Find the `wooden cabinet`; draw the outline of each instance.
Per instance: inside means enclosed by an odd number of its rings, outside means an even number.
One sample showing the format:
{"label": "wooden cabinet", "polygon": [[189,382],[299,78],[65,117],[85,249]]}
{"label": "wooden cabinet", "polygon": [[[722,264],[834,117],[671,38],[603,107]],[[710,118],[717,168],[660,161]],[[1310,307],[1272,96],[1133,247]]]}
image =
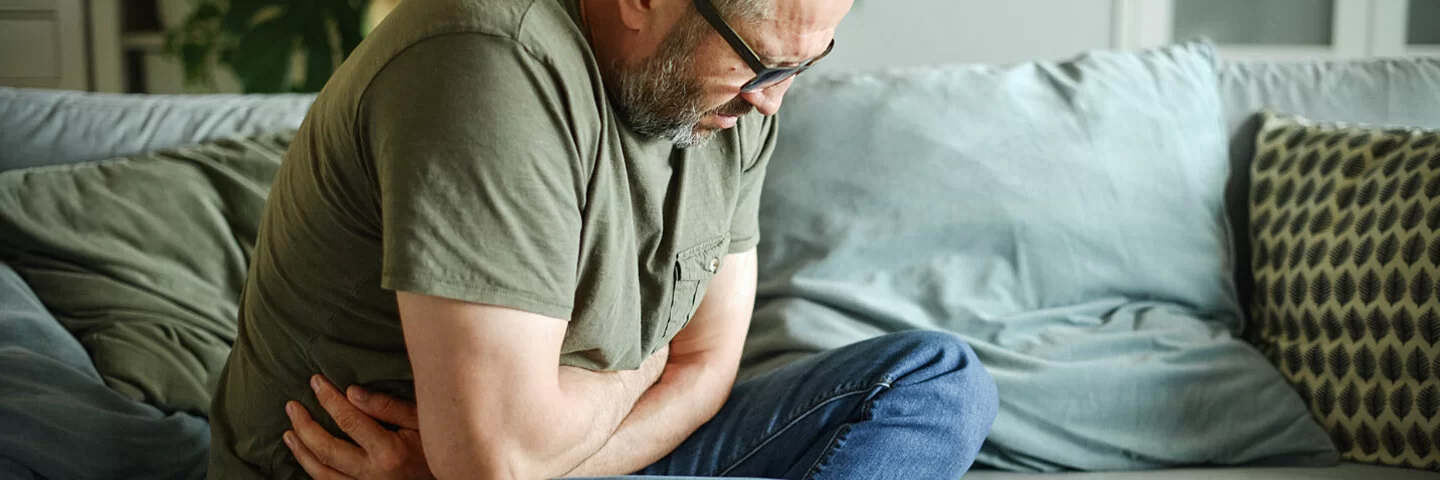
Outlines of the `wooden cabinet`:
{"label": "wooden cabinet", "polygon": [[86,21],[83,0],[0,0],[0,85],[24,87],[85,90],[91,86],[86,40]]}
{"label": "wooden cabinet", "polygon": [[239,92],[239,85],[228,71],[217,72],[214,85],[185,86],[182,70],[177,58],[165,51],[165,28],[183,20],[191,6],[190,0],[0,0],[0,86],[115,92],[162,93]]}

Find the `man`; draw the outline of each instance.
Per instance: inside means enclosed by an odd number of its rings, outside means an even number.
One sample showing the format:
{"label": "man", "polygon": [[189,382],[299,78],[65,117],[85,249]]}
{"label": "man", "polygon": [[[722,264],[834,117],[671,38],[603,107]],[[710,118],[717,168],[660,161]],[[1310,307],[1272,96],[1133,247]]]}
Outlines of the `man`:
{"label": "man", "polygon": [[318,96],[272,189],[242,304],[241,332],[215,395],[211,476],[217,478],[287,477],[356,478],[539,478],[630,473],[808,478],[955,478],[969,467],[993,420],[997,401],[993,384],[968,347],[951,335],[931,332],[893,334],[812,357],[732,388],[755,292],[758,196],[776,134],[774,116],[793,75],[830,51],[835,28],[851,4],[848,0],[405,0],[356,50]]}

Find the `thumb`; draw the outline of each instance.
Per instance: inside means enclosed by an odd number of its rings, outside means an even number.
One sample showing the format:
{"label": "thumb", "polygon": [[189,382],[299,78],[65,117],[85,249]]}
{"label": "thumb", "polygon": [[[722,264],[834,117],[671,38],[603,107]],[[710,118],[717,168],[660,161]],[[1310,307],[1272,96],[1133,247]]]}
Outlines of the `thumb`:
{"label": "thumb", "polygon": [[419,425],[417,409],[414,403],[402,400],[387,394],[369,391],[357,385],[352,385],[347,390],[346,395],[348,400],[357,408],[377,420],[404,428],[415,430],[419,430]]}

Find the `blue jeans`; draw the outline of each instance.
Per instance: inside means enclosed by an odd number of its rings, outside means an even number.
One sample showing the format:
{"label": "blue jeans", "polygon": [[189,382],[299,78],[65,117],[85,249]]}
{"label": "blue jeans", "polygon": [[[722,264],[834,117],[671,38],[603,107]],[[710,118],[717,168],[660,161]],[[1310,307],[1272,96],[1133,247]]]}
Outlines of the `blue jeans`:
{"label": "blue jeans", "polygon": [[636,474],[640,475],[756,477],[794,479],[843,479],[872,478],[955,480],[969,469],[996,416],[998,402],[995,384],[968,345],[952,334],[933,331],[912,331],[891,334],[822,353],[737,385],[722,410],[669,455]]}

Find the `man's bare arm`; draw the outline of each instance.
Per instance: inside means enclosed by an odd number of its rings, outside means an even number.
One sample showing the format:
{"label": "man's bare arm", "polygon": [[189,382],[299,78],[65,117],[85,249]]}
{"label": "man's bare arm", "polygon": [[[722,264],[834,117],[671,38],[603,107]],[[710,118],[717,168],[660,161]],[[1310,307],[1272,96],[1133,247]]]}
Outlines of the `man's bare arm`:
{"label": "man's bare arm", "polygon": [[653,384],[661,366],[649,360],[639,371],[597,372],[559,365],[560,349],[567,325],[566,321],[521,311],[401,292],[397,295],[404,336],[414,372],[418,413],[424,451],[431,469],[438,478],[547,478],[562,475],[602,448],[642,394]]}
{"label": "man's bare arm", "polygon": [[589,476],[618,475],[632,473],[664,457],[719,411],[726,400],[734,382],[753,307],[756,281],[756,255],[753,249],[747,252],[729,255],[714,279],[692,320],[671,342],[669,361],[659,382],[645,393],[603,448],[587,459],[567,476]]}

